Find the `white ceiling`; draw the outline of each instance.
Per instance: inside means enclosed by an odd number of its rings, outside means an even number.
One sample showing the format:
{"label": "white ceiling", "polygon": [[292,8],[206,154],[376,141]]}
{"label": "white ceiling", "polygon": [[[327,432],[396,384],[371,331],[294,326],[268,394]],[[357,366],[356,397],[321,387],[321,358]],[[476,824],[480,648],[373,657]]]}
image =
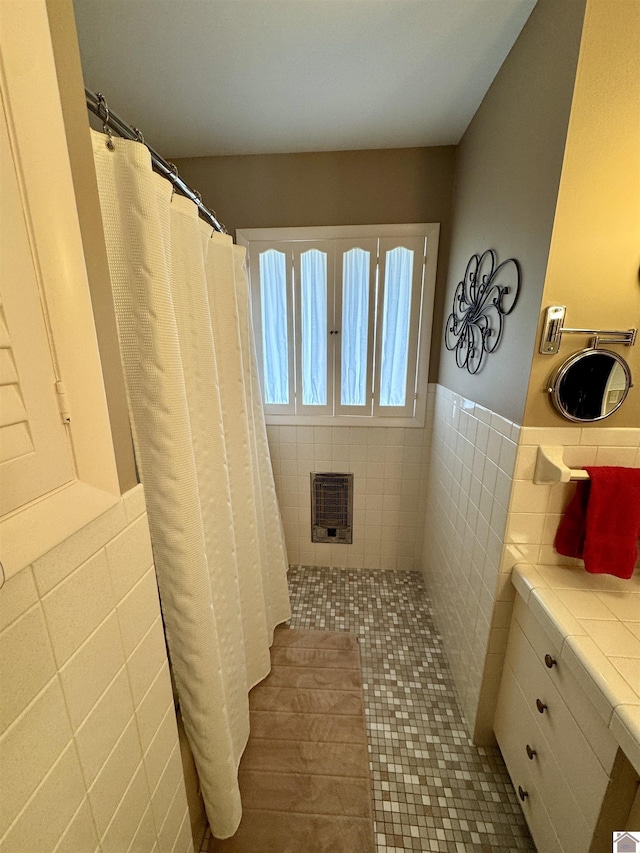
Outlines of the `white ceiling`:
{"label": "white ceiling", "polygon": [[104,93],[111,108],[124,120],[139,127],[155,149],[170,157],[428,146],[458,143],[537,0],[74,0],[86,87]]}

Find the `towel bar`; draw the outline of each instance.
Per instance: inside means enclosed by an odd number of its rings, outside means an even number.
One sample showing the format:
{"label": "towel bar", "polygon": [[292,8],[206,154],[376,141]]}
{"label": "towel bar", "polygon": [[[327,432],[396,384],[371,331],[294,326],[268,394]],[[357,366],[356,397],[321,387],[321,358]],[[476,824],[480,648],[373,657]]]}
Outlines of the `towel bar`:
{"label": "towel bar", "polygon": [[560,447],[538,446],[536,465],[533,480],[535,484],[554,484],[560,482],[565,482],[590,479],[586,471],[578,469],[571,469],[564,463],[563,456],[564,449]]}

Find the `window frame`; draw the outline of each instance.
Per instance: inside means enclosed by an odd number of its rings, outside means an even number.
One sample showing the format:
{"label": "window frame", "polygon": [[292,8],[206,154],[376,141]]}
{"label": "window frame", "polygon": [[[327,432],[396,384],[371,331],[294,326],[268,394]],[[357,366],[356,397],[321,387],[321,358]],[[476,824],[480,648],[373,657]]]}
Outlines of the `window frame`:
{"label": "window frame", "polygon": [[[259,244],[293,254],[294,246],[299,253],[327,241],[334,241],[335,256],[343,263],[344,253],[357,246],[364,248],[364,241],[380,241],[380,258],[369,258],[380,279],[377,289],[378,304],[373,306],[375,312],[381,311],[384,289],[383,254],[385,241],[407,240],[407,248],[415,248],[415,238],[423,239],[425,247],[424,265],[418,274],[414,263],[414,279],[422,288],[412,290],[411,330],[417,327],[415,344],[409,353],[409,367],[407,381],[407,398],[405,407],[381,407],[377,402],[379,375],[374,376],[374,396],[372,414],[355,411],[360,407],[342,406],[340,381],[341,336],[337,339],[332,356],[328,353],[328,374],[333,376],[335,401],[334,414],[319,412],[319,407],[299,407],[296,414],[294,398],[287,406],[265,404],[266,424],[291,425],[397,427],[423,427],[425,420],[431,335],[440,223],[408,223],[375,225],[237,229],[236,242],[246,248],[250,284],[259,280]],[[259,287],[251,285],[251,300],[259,367],[262,382],[262,338]],[[368,362],[379,364],[380,334],[373,350],[375,319],[369,323]],[[334,316],[342,323],[342,288],[335,282]],[[287,261],[287,293],[288,321],[292,323],[292,290],[289,275],[291,264]],[[299,348],[299,311],[296,311],[295,359]],[[370,292],[370,312],[376,294]],[[299,281],[293,299],[299,299]],[[295,245],[299,242],[309,244],[303,248]],[[328,259],[328,270],[332,261]]]}

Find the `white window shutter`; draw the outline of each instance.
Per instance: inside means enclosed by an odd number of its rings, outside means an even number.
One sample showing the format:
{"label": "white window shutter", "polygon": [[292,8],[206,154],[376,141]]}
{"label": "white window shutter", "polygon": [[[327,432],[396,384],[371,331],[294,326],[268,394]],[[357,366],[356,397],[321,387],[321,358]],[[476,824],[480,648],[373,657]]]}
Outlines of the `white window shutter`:
{"label": "white window shutter", "polygon": [[334,319],[334,249],[332,241],[302,241],[293,247],[296,318],[296,414],[332,415],[334,390],[334,357],[335,339],[339,331]]}
{"label": "white window shutter", "polygon": [[425,246],[425,239],[421,237],[404,237],[400,238],[381,238],[379,246],[379,275],[376,336],[376,371],[374,395],[374,415],[383,417],[402,416],[409,417],[414,414],[417,364]]}
{"label": "white window shutter", "polygon": [[336,322],[341,330],[336,343],[336,414],[370,416],[372,412],[373,357],[374,353],[374,323],[376,288],[377,239],[336,240]]}
{"label": "white window shutter", "polygon": [[[286,343],[287,352],[279,352],[279,364],[289,357],[289,387],[296,389],[288,404],[269,403],[274,396],[269,388],[265,393],[267,424],[423,426],[426,408],[430,341],[439,231],[438,223],[238,230],[237,240],[249,250],[252,298],[256,344],[262,368],[267,342],[263,335],[264,309],[261,303],[260,270],[256,254],[272,246],[291,253],[292,275],[288,285],[289,330]],[[279,346],[284,334],[268,344]]]}
{"label": "white window shutter", "polygon": [[5,115],[3,110],[0,119],[0,222],[0,370],[0,515],[4,515],[70,481],[75,475],[69,438],[58,401],[53,355],[50,349],[42,300],[38,283],[39,270],[27,229],[19,184],[9,139]]}
{"label": "white window shutter", "polygon": [[[251,285],[251,306],[257,359],[266,415],[273,414],[295,415],[295,340],[292,279],[292,249],[289,243],[275,241],[261,241],[250,244],[249,253],[249,270]],[[279,279],[282,273],[283,259],[285,280],[284,306],[282,305]],[[286,393],[286,402],[272,402],[281,393]],[[268,281],[263,281],[263,272],[272,278]],[[267,295],[273,297],[268,305],[264,302]],[[286,382],[281,374],[286,368]]]}
{"label": "white window shutter", "polygon": [[0,515],[0,578],[10,578],[121,500],[86,271],[45,0],[0,0],[0,52],[3,61],[0,82],[1,246],[0,250],[2,313],[0,445],[3,453],[0,468],[2,504]]}

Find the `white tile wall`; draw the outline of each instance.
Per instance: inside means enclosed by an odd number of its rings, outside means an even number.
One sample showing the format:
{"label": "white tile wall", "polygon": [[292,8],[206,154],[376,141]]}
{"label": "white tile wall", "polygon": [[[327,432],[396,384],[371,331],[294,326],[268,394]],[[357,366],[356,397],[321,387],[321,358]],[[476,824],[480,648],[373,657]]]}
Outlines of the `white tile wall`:
{"label": "white tile wall", "polygon": [[[274,426],[268,426],[267,430],[277,492],[284,526],[289,563],[307,565],[411,570],[420,568],[430,442],[430,428]],[[354,477],[353,545],[312,544],[310,522],[310,476],[311,472],[352,472]]]}
{"label": "white tile wall", "polygon": [[193,851],[181,763],[174,760],[180,752],[142,489],[141,485],[127,494],[119,504],[13,578],[0,589],[0,681],[3,698],[0,715],[0,776],[4,782],[0,805],[0,853],[53,850],[57,853],[127,853],[187,853]]}
{"label": "white tile wall", "polygon": [[441,386],[436,386],[433,418],[432,448],[429,472],[422,566],[429,594],[432,598],[456,685],[459,701],[471,733],[475,730],[483,678],[497,681],[500,674],[513,594],[510,585],[498,583],[502,561],[506,525],[520,430],[519,426]]}
{"label": "white tile wall", "polygon": [[582,561],[558,555],[553,548],[554,537],[563,512],[575,489],[575,484],[569,483],[550,486],[532,484],[538,445],[559,446],[564,447],[564,461],[570,468],[580,468],[587,465],[610,465],[628,467],[640,467],[640,428],[589,428],[576,426],[556,428],[522,428],[518,451],[512,500],[510,508],[506,541],[514,544],[527,562],[546,565],[582,565]]}
{"label": "white tile wall", "polygon": [[564,461],[574,469],[590,464],[640,467],[640,429],[563,427],[551,428],[522,428],[440,386],[436,389],[422,569],[432,598],[469,731],[480,744],[492,740],[492,725],[514,595],[509,576],[514,563],[582,565],[581,561],[558,555],[553,548],[553,539],[562,514],[575,488],[574,484],[537,485],[532,482],[538,445],[564,446]]}

